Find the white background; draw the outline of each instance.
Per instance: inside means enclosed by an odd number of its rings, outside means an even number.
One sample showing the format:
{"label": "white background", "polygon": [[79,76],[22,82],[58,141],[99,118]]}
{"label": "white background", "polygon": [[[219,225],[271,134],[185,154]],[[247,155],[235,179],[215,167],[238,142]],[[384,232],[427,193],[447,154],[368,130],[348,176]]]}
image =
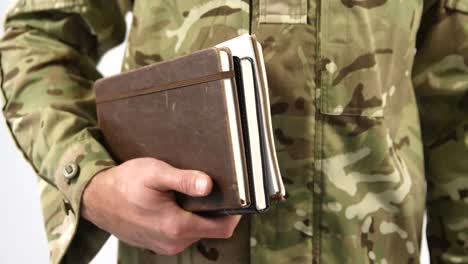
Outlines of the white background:
{"label": "white background", "polygon": [[[44,232],[40,208],[38,190],[36,184],[36,177],[33,171],[16,147],[7,129],[3,115],[0,115],[0,264],[27,264],[31,263],[40,264],[48,263],[48,254],[46,237]],[[125,47],[122,45],[106,54],[99,66],[99,70],[106,76],[119,73]],[[112,237],[94,260],[94,264],[109,263],[116,263],[117,240]],[[424,235],[421,259],[421,264],[429,263],[428,253]],[[7,1],[3,0],[0,3],[0,15],[2,19],[7,6]],[[131,17],[127,16],[127,23],[129,26]],[[2,28],[0,28],[0,35],[2,35]]]}

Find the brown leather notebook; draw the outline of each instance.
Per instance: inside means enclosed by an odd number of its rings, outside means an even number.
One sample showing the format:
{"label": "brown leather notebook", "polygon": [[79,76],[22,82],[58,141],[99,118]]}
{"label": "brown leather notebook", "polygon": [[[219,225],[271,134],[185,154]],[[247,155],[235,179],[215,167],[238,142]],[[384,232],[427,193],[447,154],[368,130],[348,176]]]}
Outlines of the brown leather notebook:
{"label": "brown leather notebook", "polygon": [[[177,58],[97,81],[94,87],[96,95],[98,122],[105,139],[106,147],[117,161],[122,162],[139,157],[153,157],[164,161],[178,168],[202,170],[212,177],[214,184],[212,192],[207,197],[191,197],[177,193],[177,200],[184,209],[196,212],[235,213],[257,212],[268,208],[270,198],[278,198],[278,191],[272,195],[268,188],[266,168],[262,170],[262,175],[252,175],[252,157],[250,151],[248,130],[246,118],[243,94],[237,86],[242,85],[240,62],[227,47],[214,47]],[[259,186],[263,186],[262,201],[257,205]],[[260,157],[255,162],[264,165],[266,158]],[[251,63],[250,73],[252,77],[254,67]],[[261,180],[261,185],[255,182]]]}

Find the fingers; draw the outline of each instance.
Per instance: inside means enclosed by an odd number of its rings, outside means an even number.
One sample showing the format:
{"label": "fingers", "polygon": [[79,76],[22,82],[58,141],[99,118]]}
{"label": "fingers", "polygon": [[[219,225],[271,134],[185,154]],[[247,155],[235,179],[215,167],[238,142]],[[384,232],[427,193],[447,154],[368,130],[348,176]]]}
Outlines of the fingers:
{"label": "fingers", "polygon": [[197,228],[199,228],[201,234],[200,237],[203,238],[222,238],[226,239],[232,237],[237,226],[242,216],[237,215],[235,216],[225,216],[218,218],[214,218],[212,219],[200,217],[200,222]]}
{"label": "fingers", "polygon": [[212,219],[208,218],[204,218],[193,214],[189,217],[190,212],[184,212],[187,213],[183,220],[176,225],[174,219],[171,223],[163,232],[168,240],[161,242],[160,240],[158,246],[153,247],[154,251],[164,255],[174,255],[179,253],[192,244],[203,238],[211,238],[226,239],[231,237],[240,219],[240,216],[226,216]]}
{"label": "fingers", "polygon": [[232,236],[240,220],[241,216],[235,216],[207,217],[203,217],[189,212],[183,211],[182,215],[178,218],[181,220],[176,223],[180,226],[173,228],[174,235],[179,236],[183,238],[222,238],[226,239]]}
{"label": "fingers", "polygon": [[210,193],[213,183],[210,177],[206,174],[200,171],[190,170],[184,170],[178,169],[162,161],[154,160],[150,169],[152,170],[146,182],[148,187],[162,191],[174,190],[191,196],[205,196]]}
{"label": "fingers", "polygon": [[154,246],[152,251],[155,253],[157,252],[159,254],[173,256],[181,252],[191,245],[197,241],[199,241],[196,239],[192,239],[188,240],[179,241],[176,243],[162,243],[158,246]]}
{"label": "fingers", "polygon": [[192,214],[194,218],[192,224],[194,232],[198,237],[203,238],[221,238],[226,239],[232,237],[233,234],[240,220],[241,216],[225,216],[214,218],[207,218]]}
{"label": "fingers", "polygon": [[226,239],[231,237],[241,217],[239,216],[226,216],[214,218],[205,218],[183,210],[179,208],[179,211],[170,218],[166,218],[159,227],[159,231],[166,237],[162,240],[160,239],[156,245],[160,248],[153,247],[154,250],[159,253],[165,255],[173,255],[182,251],[195,242],[203,238],[211,238]]}

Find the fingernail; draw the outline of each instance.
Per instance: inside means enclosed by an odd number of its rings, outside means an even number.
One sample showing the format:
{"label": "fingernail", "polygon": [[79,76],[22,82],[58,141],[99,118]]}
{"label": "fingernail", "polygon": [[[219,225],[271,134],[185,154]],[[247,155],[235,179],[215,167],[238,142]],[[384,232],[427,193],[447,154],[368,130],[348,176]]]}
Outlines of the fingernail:
{"label": "fingernail", "polygon": [[204,194],[206,191],[207,184],[207,180],[203,177],[198,177],[196,180],[195,186],[198,193],[200,194]]}

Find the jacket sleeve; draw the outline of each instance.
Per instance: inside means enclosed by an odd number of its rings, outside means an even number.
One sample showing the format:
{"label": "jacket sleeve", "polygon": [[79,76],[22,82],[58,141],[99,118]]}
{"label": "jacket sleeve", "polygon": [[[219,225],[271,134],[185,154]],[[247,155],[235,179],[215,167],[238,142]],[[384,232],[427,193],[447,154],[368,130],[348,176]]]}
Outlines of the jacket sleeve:
{"label": "jacket sleeve", "polygon": [[425,152],[425,166],[427,181],[427,214],[428,218],[427,235],[431,259],[431,263],[468,263],[468,0],[430,0],[425,2],[424,14],[417,41],[418,45],[413,73],[415,89],[419,104]]}
{"label": "jacket sleeve", "polygon": [[108,235],[80,217],[80,204],[83,191],[90,179],[101,170],[114,166],[114,162],[101,143],[102,139],[96,124],[96,116],[94,94],[92,87],[93,81],[100,77],[96,67],[97,61],[104,52],[122,42],[125,36],[125,23],[121,6],[116,0],[15,0],[7,14],[5,20],[5,34],[0,43],[0,68],[2,109],[9,128],[18,147],[39,176],[39,187],[51,263],[88,262],[95,254],[106,240]]}

